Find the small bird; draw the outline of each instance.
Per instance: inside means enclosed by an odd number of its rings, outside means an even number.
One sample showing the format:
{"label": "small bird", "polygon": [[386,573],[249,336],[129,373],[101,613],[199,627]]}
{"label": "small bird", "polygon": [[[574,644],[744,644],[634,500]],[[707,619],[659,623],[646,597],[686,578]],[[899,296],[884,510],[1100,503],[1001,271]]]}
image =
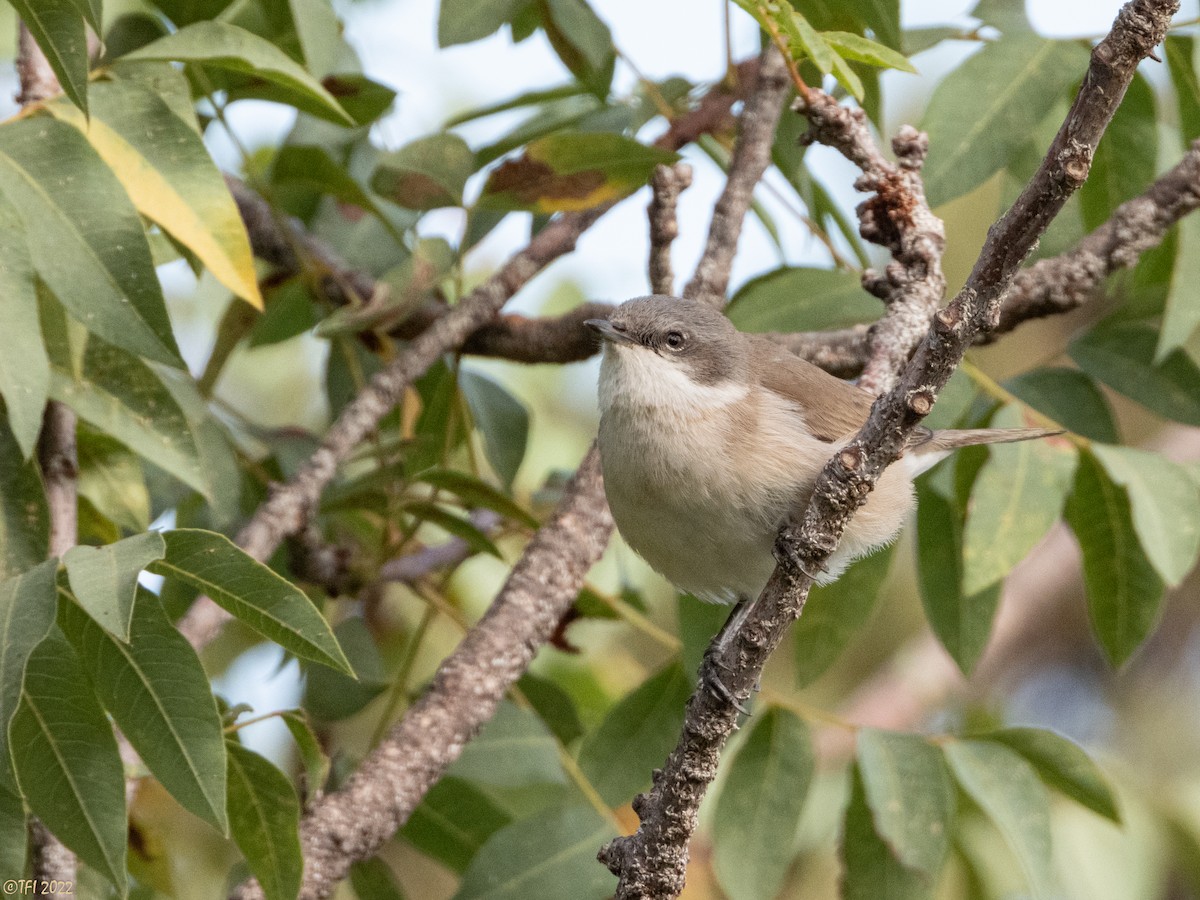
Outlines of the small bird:
{"label": "small bird", "polygon": [[[870,394],[825,372],[763,337],[742,333],[719,311],[702,302],[652,295],[623,303],[606,318],[586,322],[604,341],[599,383],[599,447],[607,496],[615,522],[627,543],[676,587],[706,601],[726,603],[757,598],[774,570],[773,544],[783,522],[804,509],[820,469],[866,422],[874,398]],[[819,585],[835,580],[850,562],[895,539],[915,501],[911,480],[960,446],[1027,440],[1060,433],[1042,429],[919,430],[914,433],[902,458],[885,470],[865,504],[855,512],[825,570],[814,574]]]}

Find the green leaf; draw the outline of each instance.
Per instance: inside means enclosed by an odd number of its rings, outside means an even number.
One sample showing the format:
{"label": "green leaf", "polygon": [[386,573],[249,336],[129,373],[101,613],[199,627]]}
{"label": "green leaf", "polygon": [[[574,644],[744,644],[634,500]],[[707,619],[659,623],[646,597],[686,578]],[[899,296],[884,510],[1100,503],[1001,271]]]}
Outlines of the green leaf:
{"label": "green leaf", "polygon": [[[722,604],[706,602],[688,594],[678,593],[676,599],[677,632],[682,642],[681,663],[694,686],[706,650],[731,613],[730,607]],[[618,617],[610,611],[609,616]]]}
{"label": "green leaf", "polygon": [[663,761],[676,742],[683,720],[684,707],[691,692],[691,680],[677,661],[649,678],[615,705],[596,729],[585,737],[579,752],[579,764],[586,777],[610,806],[616,808],[650,785],[650,772]]}
{"label": "green leaf", "polygon": [[[58,561],[51,559],[19,575],[14,575],[0,582],[0,735],[4,735],[21,699],[27,662],[31,654],[47,635],[53,625],[57,603],[56,574]],[[9,754],[5,752],[0,759],[0,782],[10,789],[16,788]]]}
{"label": "green leaf", "polygon": [[306,681],[304,699],[304,708],[318,719],[326,722],[339,721],[357,713],[393,683],[386,672],[373,636],[362,617],[351,616],[338,623],[334,630],[334,634],[354,669],[353,677],[325,666],[306,666]]}
{"label": "green leaf", "polygon": [[85,498],[119,527],[130,532],[146,531],[150,521],[150,502],[141,465],[133,454],[116,440],[93,430],[84,423],[77,426],[77,441],[79,475],[78,488],[80,496]]}
{"label": "green leaf", "polygon": [[10,0],[21,21],[25,24],[43,52],[63,90],[73,103],[86,113],[88,109],[87,83],[89,63],[85,21],[75,0]]}
{"label": "green leaf", "polygon": [[221,720],[205,672],[194,650],[167,618],[156,596],[142,590],[134,607],[128,642],[123,642],[99,625],[72,602],[60,604],[60,625],[75,648],[98,697],[152,774],[184,808],[226,833],[226,762]]}
{"label": "green leaf", "polygon": [[971,671],[985,647],[999,600],[1001,586],[997,584],[976,594],[965,595],[962,589],[962,546],[963,516],[957,505],[932,489],[922,489],[917,507],[919,582],[922,602],[928,622],[937,637],[964,673]]}
{"label": "green leaf", "polygon": [[156,574],[177,578],[205,593],[219,605],[260,634],[301,658],[317,662],[351,675],[352,669],[324,618],[308,597],[281,576],[248,555],[222,534],[195,529],[177,529],[163,534],[167,550],[165,559],[153,563],[149,569]]}
{"label": "green leaf", "polygon": [[1178,585],[1191,569],[1200,551],[1200,493],[1184,468],[1155,453],[1128,447],[1095,445],[1092,451],[1111,479],[1126,490],[1132,507],[1132,522],[1147,558],[1166,584],[1171,587]]}
{"label": "green leaf", "polygon": [[802,616],[793,627],[795,676],[797,686],[807,686],[829,668],[870,617],[893,558],[894,545],[889,545],[856,562],[834,582],[811,591]]}
{"label": "green leaf", "polygon": [[[320,194],[328,194],[342,201],[359,207],[377,217],[389,231],[394,231],[390,222],[374,200],[347,171],[344,167],[336,162],[323,147],[291,144],[283,147],[275,157],[271,172],[271,180],[273,184],[284,186],[304,186]],[[398,243],[403,243],[403,239],[399,232],[395,231]]]}
{"label": "green leaf", "polygon": [[204,144],[201,136],[155,93],[131,80],[94,83],[91,89],[91,118],[87,120],[65,104],[51,105],[50,112],[79,129],[122,184],[136,208],[194,254],[222,285],[260,310],[263,306],[246,228],[222,176]]}
{"label": "green leaf", "polygon": [[1112,665],[1121,665],[1150,633],[1157,619],[1164,592],[1163,583],[1144,553],[1137,537],[1128,492],[1110,479],[1099,460],[1090,453],[1082,453],[1077,471],[1074,492],[1066,506],[1066,518],[1080,543],[1091,620],[1102,647]]}
{"label": "green leaf", "polygon": [[359,860],[352,864],[349,877],[351,885],[360,900],[406,900],[388,864],[377,856],[366,860]]}
{"label": "green leaf", "polygon": [[899,50],[902,44],[900,6],[899,0],[848,0],[848,2],[835,4],[854,10],[866,26],[873,31],[877,39],[891,48]]}
{"label": "green leaf", "polygon": [[[1048,416],[1072,432],[1102,443],[1119,443],[1119,436],[1110,406],[1092,379],[1078,370],[1065,368],[1040,368],[1015,377],[1004,382],[1004,387],[1023,402]],[[938,407],[944,399],[939,396]]]}
{"label": "green leaf", "polygon": [[499,559],[503,556],[492,540],[478,527],[472,522],[434,503],[413,500],[404,502],[404,510],[418,521],[432,524],[465,542],[473,553],[486,553]]}
{"label": "green leaf", "polygon": [[1168,358],[1173,351],[1184,347],[1200,327],[1200,247],[1200,225],[1195,216],[1187,216],[1180,220],[1177,227],[1179,247],[1166,298],[1153,362],[1158,365]]}
{"label": "green leaf", "polygon": [[484,449],[488,461],[506,488],[510,490],[525,455],[529,429],[529,415],[523,404],[502,385],[489,377],[470,371],[460,371],[459,386],[469,407],[476,427],[483,437]]}
{"label": "green leaf", "polygon": [[512,818],[470,782],[448,775],[436,783],[426,794],[398,835],[422,852],[458,873],[463,873],[489,837],[510,822]]}
{"label": "green leaf", "polygon": [[1095,151],[1090,172],[1079,192],[1084,228],[1090,232],[1107,221],[1116,207],[1144,191],[1156,174],[1158,147],[1158,130],[1154,91],[1147,79],[1136,73]]}
{"label": "green leaf", "polygon": [[597,848],[616,835],[611,825],[589,806],[549,807],[528,818],[503,827],[490,837],[468,867],[453,900],[560,900],[569,896],[573,900],[604,900],[613,894],[615,878],[596,861]]}
{"label": "green leaf", "polygon": [[1165,41],[1166,60],[1174,88],[1179,111],[1180,137],[1185,151],[1191,142],[1200,136],[1200,84],[1194,64],[1195,52],[1195,38],[1180,34],[1169,34]]}
{"label": "green leaf", "polygon": [[9,881],[23,878],[26,871],[26,862],[28,827],[23,801],[21,797],[0,786],[0,881]]}
{"label": "green leaf", "polygon": [[542,26],[550,43],[566,67],[597,96],[603,98],[608,92],[612,79],[615,62],[615,49],[609,28],[595,13],[585,0],[543,0]]}
{"label": "green leaf", "polygon": [[495,715],[449,768],[448,774],[479,783],[501,787],[519,787],[531,784],[563,784],[565,778],[559,758],[557,741],[535,713],[506,701],[498,707]]}
{"label": "green leaf", "polygon": [[142,360],[93,337],[87,341],[81,374],[76,379],[60,360],[52,357],[51,397],[70,407],[83,421],[120,442],[190,487],[211,499],[210,471],[207,471],[187,416],[158,372]]}
{"label": "green leaf", "polygon": [[875,820],[868,802],[862,774],[858,763],[851,767],[851,796],[846,810],[841,846],[841,855],[843,866],[841,897],[845,900],[878,900],[882,897],[892,900],[933,900],[933,882],[920,872],[904,866],[876,831]]}
{"label": "green leaf", "polygon": [[344,45],[339,22],[330,0],[288,0],[288,5],[307,69],[318,79],[323,79],[337,69],[339,55]]}
{"label": "green leaf", "polygon": [[1173,351],[1160,363],[1154,363],[1157,339],[1153,328],[1139,323],[1121,323],[1096,327],[1071,344],[1068,351],[1072,359],[1088,374],[1160,415],[1190,425],[1200,425],[1200,367],[1183,351]]}
{"label": "green leaf", "polygon": [[258,879],[267,900],[295,900],[301,885],[304,865],[299,836],[300,805],[292,784],[282,772],[264,758],[233,741],[227,741],[227,803],[230,832],[253,875]]}
{"label": "green leaf", "polygon": [[1086,807],[1118,824],[1121,820],[1114,795],[1102,772],[1085,751],[1067,738],[1045,729],[1019,727],[999,730],[972,736],[979,739],[998,742],[1015,751],[1034,767],[1043,782],[1067,795]]}
{"label": "green leaf", "polygon": [[123,768],[112,729],[71,646],[60,633],[52,632],[29,656],[21,702],[8,728],[8,741],[17,780],[30,809],[66,847],[116,885],[119,893],[125,896],[127,831]]}
{"label": "green leaf", "polygon": [[949,766],[960,786],[994,823],[1020,863],[1033,896],[1039,898],[1060,896],[1055,891],[1055,879],[1051,863],[1051,840],[1048,798],[1032,767],[1017,753],[1002,745],[986,741],[950,741],[943,748]]}
{"label": "green leaf", "polygon": [[21,214],[36,273],[63,305],[91,332],[129,351],[172,366],[181,365],[142,223],[115,175],[76,129],[46,116],[6,124],[0,131],[0,189]]}
{"label": "green leaf", "polygon": [[826,31],[821,35],[825,42],[834,48],[844,59],[862,62],[873,66],[897,70],[916,74],[917,70],[905,56],[881,44],[856,34],[837,31]]}
{"label": "green leaf", "polygon": [[449,469],[433,469],[420,472],[415,476],[416,480],[452,493],[462,501],[463,505],[468,507],[490,509],[510,519],[531,528],[537,528],[538,520],[508,496],[485,482],[466,473]]}
{"label": "green leaf", "polygon": [[881,303],[862,289],[860,278],[854,273],[838,270],[797,267],[784,267],[747,281],[735,294],[727,308],[729,317],[739,329],[752,332],[785,332],[838,329],[876,320],[881,313]]}
{"label": "green leaf", "polygon": [[794,855],[793,840],[814,769],[814,758],[808,729],[798,717],[784,709],[772,708],[752,719],[750,731],[727,769],[727,774],[714,811],[714,866],[719,883],[731,900],[769,900],[778,894]]}
{"label": "green leaf", "polygon": [[569,746],[585,733],[574,701],[569,693],[552,680],[535,675],[527,671],[518,681],[516,687],[531,705],[538,716],[552,733],[560,745]]}
{"label": "green leaf", "polygon": [[235,0],[154,0],[153,5],[159,9],[176,25],[181,27],[197,21],[214,18],[230,7]]}
{"label": "green leaf", "polygon": [[162,60],[201,64],[267,81],[287,97],[287,102],[308,113],[342,124],[353,125],[354,121],[317,79],[270,42],[245,29],[221,21],[199,21],[124,56],[124,60]]}
{"label": "green leaf", "polygon": [[314,797],[324,791],[331,767],[331,762],[313,728],[304,709],[295,709],[282,712],[280,716],[295,741],[299,755],[304,767],[304,784],[307,796]]}
{"label": "green leaf", "polygon": [[[963,535],[963,568],[962,591],[973,596],[1003,580],[1060,518],[1064,502],[1072,482],[1076,460],[1073,448],[1051,440],[1036,440],[989,447],[989,460],[977,474],[971,494]],[[1028,425],[1017,406],[1008,405],[993,418],[992,424],[999,428],[1020,428]]]}
{"label": "green leaf", "polygon": [[525,210],[544,214],[588,209],[620,199],[646,184],[658,164],[671,164],[679,158],[677,154],[644,145],[620,135],[606,132],[557,132],[530,142],[522,156],[504,162],[490,174],[479,201],[481,208],[502,210]]}
{"label": "green leaf", "polygon": [[438,46],[442,48],[477,41],[492,35],[504,25],[510,23],[515,15],[530,4],[530,0],[442,0],[439,4],[437,31]]}
{"label": "green leaf", "polygon": [[321,82],[331,94],[335,96],[342,107],[353,119],[358,126],[370,125],[381,117],[390,109],[397,95],[396,91],[386,85],[359,74],[345,72],[324,77]]}
{"label": "green leaf", "polygon": [[857,740],[857,758],[876,831],[903,864],[926,874],[932,881],[936,880],[945,859],[955,807],[953,791],[939,750],[921,736],[861,728]]}
{"label": "green leaf", "polygon": [[407,209],[423,210],[462,205],[465,182],[476,169],[475,156],[465,142],[457,135],[442,133],[415,140],[392,152],[381,155],[371,179],[371,189]]}
{"label": "green leaf", "polygon": [[0,291],[5,300],[3,342],[0,346],[0,394],[7,410],[8,424],[20,448],[22,459],[29,459],[35,448],[49,389],[50,374],[49,363],[40,327],[34,269],[22,222],[14,205],[0,194]]}
{"label": "green leaf", "polygon": [[[1043,40],[1029,33],[1015,33],[988,44],[953,71],[936,87],[921,127],[930,137],[930,154],[923,171],[927,194],[932,205],[938,206],[977,187],[1002,168],[1031,132],[1081,76],[1087,65],[1087,53],[1078,43]],[[990,90],[981,92],[980,85],[995,86]]]}
{"label": "green leaf", "polygon": [[49,542],[49,512],[39,468],[35,459],[25,459],[9,427],[7,417],[0,412],[0,579],[12,576],[36,566],[47,557]]}
{"label": "green leaf", "polygon": [[139,575],[151,562],[161,559],[165,553],[165,544],[160,533],[151,532],[133,536],[103,547],[77,546],[70,548],[63,557],[71,588],[80,605],[94,621],[111,634],[126,643],[130,638],[130,625]]}

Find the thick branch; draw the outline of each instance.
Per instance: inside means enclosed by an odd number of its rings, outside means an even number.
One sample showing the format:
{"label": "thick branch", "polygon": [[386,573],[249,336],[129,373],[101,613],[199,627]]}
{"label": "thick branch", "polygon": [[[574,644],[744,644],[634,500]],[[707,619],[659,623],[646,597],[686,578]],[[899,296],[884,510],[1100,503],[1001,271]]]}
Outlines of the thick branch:
{"label": "thick branch", "polygon": [[730,162],[726,183],[714,209],[706,246],[693,277],[684,289],[684,296],[722,307],[726,301],[726,293],[743,221],[752,203],[753,193],[770,162],[773,139],[789,88],[786,63],[781,53],[772,44],[762,53],[755,85],[740,118],[739,134]]}
{"label": "thick branch", "polygon": [[[549,638],[575,598],[586,573],[605,548],[613,526],[604,498],[598,453],[593,446],[568,485],[557,510],[533,538],[485,616],[442,663],[427,691],[394,727],[341,789],[320,798],[306,815],[301,826],[305,868],[301,898],[328,897],[355,861],[369,858],[392,836],[492,714],[510,686],[524,673],[538,648]],[[236,893],[239,898],[262,897],[258,884],[250,883]]]}
{"label": "thick branch", "polygon": [[[999,322],[999,300],[1042,232],[1086,176],[1095,146],[1124,94],[1137,65],[1162,40],[1178,0],[1134,0],[1120,11],[1111,33],[1094,49],[1090,67],[1074,104],[1037,173],[1010,210],[993,227],[965,287],[935,321],[895,387],[876,403],[864,428],[823,470],[801,523],[781,530],[777,552],[780,562],[745,623],[719,658],[707,657],[704,664],[736,698],[748,699],[767,659],[802,610],[813,579],[804,571],[817,572],[835,548],[850,516],[864,501],[885,467],[895,459],[976,336]],[[702,687],[689,700],[681,739],[654,780],[652,791],[637,800],[641,826],[635,835],[610,842],[600,856],[620,878],[616,898],[675,898],[683,888],[688,844],[704,794],[715,775],[721,749],[737,722],[736,704]]]}

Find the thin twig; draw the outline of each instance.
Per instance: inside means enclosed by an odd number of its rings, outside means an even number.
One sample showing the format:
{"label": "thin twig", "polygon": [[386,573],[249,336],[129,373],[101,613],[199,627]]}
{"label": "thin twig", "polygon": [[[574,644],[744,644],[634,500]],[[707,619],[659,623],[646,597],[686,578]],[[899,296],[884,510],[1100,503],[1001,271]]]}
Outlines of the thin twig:
{"label": "thin twig", "polygon": [[[993,227],[965,287],[945,310],[935,316],[933,325],[894,388],[877,402],[861,432],[823,469],[800,524],[782,528],[776,549],[780,562],[745,623],[718,658],[711,654],[705,658],[706,674],[718,675],[732,699],[701,687],[689,700],[682,736],[661,770],[656,770],[652,790],[634,803],[642,823],[636,835],[615,839],[602,850],[601,858],[619,878],[616,900],[675,898],[683,888],[690,841],[702,799],[715,774],[723,745],[737,724],[737,700],[748,699],[767,659],[802,610],[813,580],[804,571],[818,571],[834,550],[850,516],[864,501],[886,466],[895,460],[976,336],[998,323],[1000,299],[1021,263],[1054,216],[1086,177],[1094,149],[1124,94],[1137,65],[1164,36],[1178,0],[1134,0],[1121,10],[1110,34],[1093,51],[1091,64],[1077,98],[1038,172],[1008,212]],[[702,674],[700,684],[713,683]]]}
{"label": "thin twig", "polygon": [[692,169],[687,164],[679,163],[673,166],[658,165],[651,180],[652,198],[648,208],[650,250],[648,266],[651,294],[670,295],[674,293],[674,278],[671,260],[671,247],[679,232],[676,211],[679,195],[692,183]]}

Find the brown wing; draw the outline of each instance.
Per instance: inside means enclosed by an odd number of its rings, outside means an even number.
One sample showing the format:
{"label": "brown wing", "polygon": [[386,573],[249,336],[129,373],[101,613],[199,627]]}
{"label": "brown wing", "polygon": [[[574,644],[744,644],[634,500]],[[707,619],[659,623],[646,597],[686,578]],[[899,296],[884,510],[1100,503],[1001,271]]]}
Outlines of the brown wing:
{"label": "brown wing", "polygon": [[756,374],[764,386],[796,404],[813,434],[822,441],[834,442],[850,436],[858,431],[867,418],[874,398],[868,393],[845,381],[839,379],[765,338],[749,335]]}

